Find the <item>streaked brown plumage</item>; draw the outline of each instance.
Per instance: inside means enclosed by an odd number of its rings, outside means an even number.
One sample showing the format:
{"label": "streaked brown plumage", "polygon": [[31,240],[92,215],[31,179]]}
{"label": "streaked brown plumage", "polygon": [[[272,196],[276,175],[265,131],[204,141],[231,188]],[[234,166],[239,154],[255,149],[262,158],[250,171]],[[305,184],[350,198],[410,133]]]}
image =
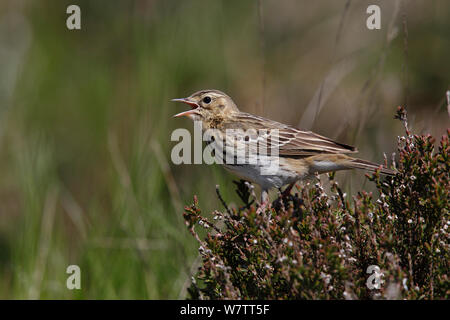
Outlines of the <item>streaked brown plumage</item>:
{"label": "streaked brown plumage", "polygon": [[351,169],[379,170],[384,174],[393,175],[393,171],[375,163],[349,156],[346,154],[357,153],[356,148],[333,140],[309,131],[302,130],[265,118],[240,111],[230,97],[218,90],[203,90],[193,94],[188,98],[172,100],[189,104],[193,109],[180,113],[174,116],[186,116],[195,121],[201,121],[203,130],[214,129],[219,137],[213,137],[214,141],[225,141],[222,150],[227,151],[226,147],[232,147],[227,131],[228,129],[243,130],[268,130],[269,134],[258,138],[239,141],[232,141],[240,146],[251,147],[256,144],[278,148],[280,170],[271,175],[264,175],[258,174],[258,166],[247,164],[238,166],[233,164],[224,163],[225,167],[236,174],[261,186],[266,203],[267,201],[267,190],[272,187],[280,187],[312,176],[316,173],[323,173],[340,170]]}

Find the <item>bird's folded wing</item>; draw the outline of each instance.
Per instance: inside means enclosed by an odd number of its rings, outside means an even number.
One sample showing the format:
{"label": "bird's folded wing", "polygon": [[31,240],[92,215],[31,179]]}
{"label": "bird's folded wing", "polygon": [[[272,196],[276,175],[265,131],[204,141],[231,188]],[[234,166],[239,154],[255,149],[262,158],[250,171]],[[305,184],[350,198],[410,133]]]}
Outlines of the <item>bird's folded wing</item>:
{"label": "bird's folded wing", "polygon": [[[239,122],[239,127],[246,131],[253,130],[257,131],[256,139],[248,139],[248,144],[258,144],[258,148],[267,148],[267,150],[278,147],[278,152],[280,156],[310,156],[327,153],[330,154],[338,154],[353,153],[357,152],[357,148],[341,143],[337,142],[331,139],[314,133],[310,131],[303,131],[290,126],[267,119],[249,114],[242,113],[238,116]],[[227,127],[237,127],[229,123]],[[266,129],[267,133],[263,134]]]}

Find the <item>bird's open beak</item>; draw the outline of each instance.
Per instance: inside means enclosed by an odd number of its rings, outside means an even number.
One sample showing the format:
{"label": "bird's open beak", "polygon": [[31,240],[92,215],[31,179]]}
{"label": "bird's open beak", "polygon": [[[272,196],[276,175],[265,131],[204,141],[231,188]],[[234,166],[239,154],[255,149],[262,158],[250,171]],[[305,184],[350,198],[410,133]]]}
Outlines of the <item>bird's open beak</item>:
{"label": "bird's open beak", "polygon": [[187,116],[189,116],[188,117],[194,113],[194,110],[198,108],[199,106],[196,102],[191,100],[188,98],[180,98],[178,99],[173,99],[170,101],[186,103],[191,106],[192,110],[185,111],[174,115],[174,117]]}

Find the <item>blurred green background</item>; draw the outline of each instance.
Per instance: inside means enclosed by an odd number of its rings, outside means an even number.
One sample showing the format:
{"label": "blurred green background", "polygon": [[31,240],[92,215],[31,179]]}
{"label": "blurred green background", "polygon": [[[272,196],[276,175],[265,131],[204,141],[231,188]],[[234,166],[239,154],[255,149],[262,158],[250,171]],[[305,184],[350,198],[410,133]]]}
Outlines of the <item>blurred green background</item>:
{"label": "blurred green background", "polygon": [[[182,217],[182,209],[196,193],[205,212],[221,208],[214,191],[218,183],[226,200],[237,204],[232,176],[220,167],[201,165],[172,165],[169,152],[176,143],[169,140],[174,128],[193,128],[189,119],[173,119],[172,115],[186,108],[169,100],[184,97],[200,89],[219,89],[229,94],[242,110],[308,129],[358,147],[362,158],[383,162],[383,151],[390,158],[396,147],[397,136],[402,134],[402,125],[392,117],[398,105],[406,105],[414,133],[428,132],[438,137],[450,126],[444,97],[450,83],[450,26],[448,1],[300,1],[296,0],[226,1],[199,0],[109,1],[34,1],[2,0],[0,7],[0,298],[9,299],[138,299],[185,298],[186,288],[197,265],[197,245],[186,229]],[[367,187],[363,172],[339,173],[337,178],[349,193]],[[66,9],[72,3],[81,7],[81,30],[68,31]],[[381,6],[381,30],[368,30],[366,9],[371,3]],[[73,263],[81,268],[81,290],[68,290],[66,268]]]}

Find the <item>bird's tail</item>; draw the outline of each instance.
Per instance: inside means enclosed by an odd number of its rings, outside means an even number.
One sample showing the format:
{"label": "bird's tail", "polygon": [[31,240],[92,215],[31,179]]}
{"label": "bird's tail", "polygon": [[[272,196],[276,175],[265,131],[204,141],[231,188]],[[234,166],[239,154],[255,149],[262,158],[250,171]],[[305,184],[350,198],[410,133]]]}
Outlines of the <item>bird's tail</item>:
{"label": "bird's tail", "polygon": [[374,171],[379,169],[381,174],[390,175],[395,175],[395,171],[394,171],[383,166],[369,161],[355,158],[351,158],[351,160],[346,162],[346,165],[351,168],[363,169],[365,170]]}

